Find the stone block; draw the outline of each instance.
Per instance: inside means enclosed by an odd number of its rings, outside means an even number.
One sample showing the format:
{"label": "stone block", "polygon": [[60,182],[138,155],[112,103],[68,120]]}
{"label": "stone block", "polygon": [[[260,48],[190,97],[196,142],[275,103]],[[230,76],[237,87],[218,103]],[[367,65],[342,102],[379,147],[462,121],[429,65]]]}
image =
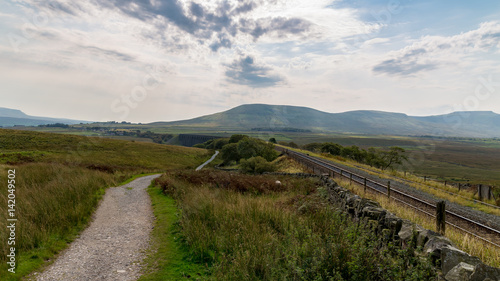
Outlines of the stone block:
{"label": "stone block", "polygon": [[462,262],[475,266],[481,263],[481,260],[477,257],[472,256],[467,253],[460,250],[454,247],[446,247],[441,250],[441,268],[444,275],[446,275],[449,271]]}
{"label": "stone block", "polygon": [[445,275],[445,279],[448,281],[469,281],[470,277],[473,272],[475,267],[472,265],[462,262],[461,262],[454,267]]}
{"label": "stone block", "polygon": [[489,266],[482,263],[480,263],[476,265],[474,270],[470,277],[470,281],[484,281],[488,279],[492,280],[493,281],[500,281],[500,269]]}

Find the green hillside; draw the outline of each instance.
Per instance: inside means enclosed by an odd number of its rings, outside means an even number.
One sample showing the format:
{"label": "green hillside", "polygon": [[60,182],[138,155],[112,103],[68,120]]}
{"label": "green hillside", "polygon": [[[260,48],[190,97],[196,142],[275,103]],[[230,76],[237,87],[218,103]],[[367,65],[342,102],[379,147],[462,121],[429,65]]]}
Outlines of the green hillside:
{"label": "green hillside", "polygon": [[151,126],[174,128],[184,127],[201,128],[211,128],[218,131],[227,130],[234,130],[249,131],[256,128],[266,128],[270,131],[279,131],[285,128],[293,128],[311,130],[315,132],[328,132],[376,135],[423,135],[469,137],[500,137],[500,115],[492,112],[459,112],[443,115],[420,117],[409,116],[405,114],[376,111],[353,111],[341,113],[328,113],[305,107],[257,104],[248,104],[239,106],[226,111],[183,121],[150,123]]}

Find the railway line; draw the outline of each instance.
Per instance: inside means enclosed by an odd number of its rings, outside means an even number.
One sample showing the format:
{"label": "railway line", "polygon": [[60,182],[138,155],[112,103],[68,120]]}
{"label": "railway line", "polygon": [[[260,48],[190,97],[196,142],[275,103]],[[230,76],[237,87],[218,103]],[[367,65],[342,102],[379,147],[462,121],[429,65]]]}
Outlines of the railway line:
{"label": "railway line", "polygon": [[[341,177],[349,180],[364,187],[366,191],[369,191],[388,196],[392,199],[405,206],[411,208],[432,218],[436,218],[436,200],[425,199],[420,196],[404,191],[391,185],[391,181],[376,180],[362,175],[328,161],[302,153],[279,147],[275,148],[288,156],[309,167],[315,173],[327,174],[332,177]],[[499,248],[500,250],[500,228],[495,226],[488,225],[489,221],[478,221],[477,217],[468,215],[468,211],[460,211],[457,207],[450,211],[447,207],[446,214],[446,224],[461,231]]]}

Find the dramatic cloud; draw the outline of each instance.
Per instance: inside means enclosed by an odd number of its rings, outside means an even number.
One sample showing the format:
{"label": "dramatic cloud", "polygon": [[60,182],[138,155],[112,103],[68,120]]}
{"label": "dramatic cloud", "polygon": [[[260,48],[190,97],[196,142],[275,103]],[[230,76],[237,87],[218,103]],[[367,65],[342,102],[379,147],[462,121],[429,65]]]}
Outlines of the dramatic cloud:
{"label": "dramatic cloud", "polygon": [[[151,24],[155,26],[157,35],[166,32],[171,34],[173,26],[197,39],[200,44],[206,42],[209,49],[215,52],[222,48],[231,48],[238,35],[251,35],[255,40],[262,36],[268,35],[280,38],[287,36],[302,36],[309,30],[311,23],[304,19],[292,17],[272,17],[257,18],[247,15],[258,7],[258,3],[253,1],[224,1],[202,2],[170,0],[155,1],[116,0],[108,1],[98,0],[95,4],[104,9],[116,10],[128,16]],[[84,8],[74,4],[55,1],[50,4],[44,5],[53,10],[58,10],[66,14],[75,15]],[[162,37],[164,41],[168,36],[164,34]]]}
{"label": "dramatic cloud", "polygon": [[[493,82],[500,80],[499,61],[500,23],[481,21],[499,19],[500,4],[481,4],[464,1],[449,3],[428,0],[416,1],[395,1],[295,0],[91,0],[83,1],[61,0],[4,0],[0,16],[0,77],[0,99],[5,107],[20,108],[33,115],[55,115],[84,120],[123,120],[141,122],[189,118],[222,110],[245,103],[266,103],[308,106],[331,112],[359,109],[394,110],[412,114],[439,114],[457,104],[463,104],[486,77]],[[476,110],[492,110],[500,112],[500,95],[491,95],[487,101],[481,101]],[[125,107],[131,112],[127,117],[115,109]]]}
{"label": "dramatic cloud", "polygon": [[263,87],[270,87],[275,85],[283,81],[284,79],[278,75],[272,73],[272,69],[269,67],[256,64],[252,56],[244,56],[234,61],[229,65],[227,67],[225,74],[229,81],[236,84],[245,85],[256,88]]}
{"label": "dramatic cloud", "polygon": [[419,72],[425,71],[434,70],[444,65],[457,62],[463,57],[472,54],[480,54],[500,49],[500,24],[497,22],[482,23],[478,29],[457,35],[448,37],[438,36],[426,36],[415,42],[411,45],[400,50],[389,54],[390,58],[383,61],[373,67],[373,71],[377,73],[382,73],[399,76],[411,76]]}

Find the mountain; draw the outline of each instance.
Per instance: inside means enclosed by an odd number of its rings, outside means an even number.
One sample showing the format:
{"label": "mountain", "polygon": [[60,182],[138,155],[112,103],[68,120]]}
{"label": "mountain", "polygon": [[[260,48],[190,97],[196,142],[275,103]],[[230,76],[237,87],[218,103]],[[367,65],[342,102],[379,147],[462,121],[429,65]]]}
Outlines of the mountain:
{"label": "mountain", "polygon": [[187,120],[170,122],[158,122],[152,124],[164,126],[178,126],[212,128],[219,130],[259,130],[280,131],[297,129],[302,130],[309,130],[315,132],[330,132],[377,135],[383,134],[390,135],[423,135],[469,137],[500,137],[500,115],[490,111],[456,112],[443,115],[420,117],[410,116],[400,113],[362,110],[339,113],[328,113],[305,107],[277,105],[255,104],[249,104],[236,107],[226,111]]}
{"label": "mountain", "polygon": [[50,124],[59,123],[67,124],[71,124],[88,123],[88,121],[84,121],[67,119],[56,118],[42,117],[30,116],[19,110],[0,107],[0,127],[9,127],[18,125],[27,126],[34,126]]}

